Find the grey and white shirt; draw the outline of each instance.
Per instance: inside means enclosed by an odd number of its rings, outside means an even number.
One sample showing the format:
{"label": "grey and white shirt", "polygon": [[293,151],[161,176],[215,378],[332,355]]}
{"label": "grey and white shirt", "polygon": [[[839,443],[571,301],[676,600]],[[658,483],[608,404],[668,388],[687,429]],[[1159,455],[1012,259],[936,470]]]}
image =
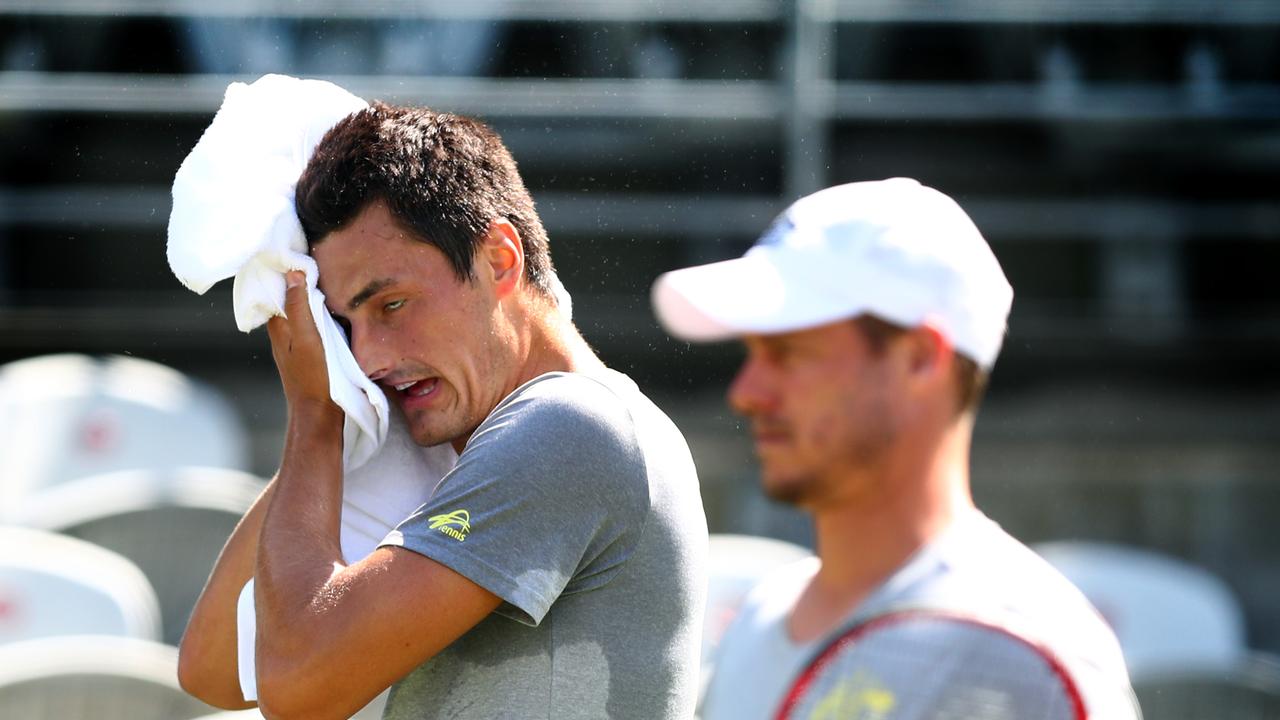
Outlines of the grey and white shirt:
{"label": "grey and white shirt", "polygon": [[609,371],[595,374],[549,373],[524,384],[500,403],[478,429],[430,499],[382,542],[420,553],[455,570],[503,599],[500,609],[393,686],[384,718],[689,718],[693,713],[697,690],[702,617],[705,600],[707,533],[695,468],[680,430],[625,375]]}
{"label": "grey and white shirt", "polygon": [[[887,612],[907,607],[938,609],[1006,619],[1029,631],[1059,658],[1080,693],[1091,720],[1137,720],[1141,718],[1116,636],[1086,598],[1052,566],[975,509],[919,551],[851,612],[845,623],[826,637],[806,644],[793,641],[787,627],[792,608],[821,564],[815,556],[784,567],[756,585],[719,643],[714,668],[700,712],[702,720],[745,720],[774,718],[784,697],[807,663],[841,630]],[[922,693],[937,692],[946,678],[940,674],[920,679]]]}

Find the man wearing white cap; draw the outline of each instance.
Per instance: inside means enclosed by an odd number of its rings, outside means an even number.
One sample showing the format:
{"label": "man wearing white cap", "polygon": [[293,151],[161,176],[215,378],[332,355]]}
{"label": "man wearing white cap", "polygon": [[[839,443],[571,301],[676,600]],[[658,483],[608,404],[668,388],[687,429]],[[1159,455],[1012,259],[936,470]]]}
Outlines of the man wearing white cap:
{"label": "man wearing white cap", "polygon": [[[742,258],[666,273],[654,284],[653,301],[659,319],[672,335],[689,341],[742,340],[747,356],[727,395],[732,408],[750,420],[766,493],[813,515],[817,556],[785,569],[756,587],[719,645],[719,657],[702,705],[702,719],[774,717],[806,663],[842,631],[901,608],[930,608],[1012,624],[1054,658],[1090,718],[1131,718],[1139,716],[1117,640],[1099,615],[1069,582],[973,506],[968,476],[969,450],[978,403],[1002,343],[1013,293],[994,255],[971,220],[952,199],[909,178],[830,187],[793,203]],[[920,677],[920,691],[947,696],[946,677]]]}

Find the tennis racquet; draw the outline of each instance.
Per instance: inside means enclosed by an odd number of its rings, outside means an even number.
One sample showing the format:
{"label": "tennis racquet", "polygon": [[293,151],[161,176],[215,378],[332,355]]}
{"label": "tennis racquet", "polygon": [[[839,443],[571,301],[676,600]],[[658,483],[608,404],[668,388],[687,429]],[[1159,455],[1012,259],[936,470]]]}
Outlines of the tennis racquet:
{"label": "tennis racquet", "polygon": [[816,655],[793,683],[776,717],[782,720],[1087,720],[1083,699],[1063,666],[1049,650],[1000,624],[947,611],[912,609],[877,616],[844,632]]}

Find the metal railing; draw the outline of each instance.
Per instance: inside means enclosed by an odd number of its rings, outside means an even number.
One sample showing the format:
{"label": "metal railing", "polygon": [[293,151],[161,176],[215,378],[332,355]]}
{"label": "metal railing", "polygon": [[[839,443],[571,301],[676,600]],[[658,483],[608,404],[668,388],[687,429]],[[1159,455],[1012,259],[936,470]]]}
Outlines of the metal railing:
{"label": "metal railing", "polygon": [[[786,17],[792,0],[471,0],[461,3],[450,0],[366,0],[356,3],[339,0],[224,0],[214,3],[201,0],[0,0],[0,14],[56,16],[174,17],[277,17],[331,19],[392,18],[483,18],[508,20],[770,22]],[[833,0],[834,20],[854,22],[998,24],[1003,23],[1072,24],[1138,24],[1251,25],[1280,23],[1280,6],[1270,0],[1122,0]]]}
{"label": "metal railing", "polygon": [[[0,0],[0,16],[125,18],[242,17],[272,16],[301,19],[489,18],[515,21],[762,24],[778,27],[786,53],[775,79],[756,80],[437,77],[366,75],[330,78],[361,96],[516,121],[546,119],[568,124],[604,120],[721,123],[727,128],[775,134],[782,188],[778,196],[751,194],[538,193],[539,206],[552,232],[681,238],[693,241],[753,236],[789,200],[831,182],[833,129],[843,124],[884,121],[1067,123],[1157,123],[1267,121],[1280,120],[1280,84],[1225,82],[1214,74],[1163,83],[1088,82],[1042,70],[1042,77],[1025,82],[912,83],[840,80],[834,71],[837,29],[847,23],[962,25],[966,24],[1262,26],[1280,25],[1280,3],[1264,0],[1223,3],[1212,0],[638,0],[371,0],[355,3],[333,0]],[[993,240],[1021,242],[1092,239],[1112,247],[1136,238],[1146,244],[1140,253],[1103,252],[1103,262],[1118,267],[1103,274],[1124,279],[1160,253],[1176,253],[1182,240],[1204,236],[1274,242],[1280,222],[1280,210],[1265,202],[1186,203],[1168,197],[965,198],[965,206]],[[0,71],[0,112],[209,116],[218,108],[228,83],[253,77],[207,74],[173,75],[82,72]],[[162,187],[118,188],[62,184],[40,188],[0,187],[0,291],[4,291],[4,244],[21,241],[4,229],[16,226],[85,226],[158,230],[168,217],[168,192]],[[28,328],[31,318],[11,309],[0,329]]]}

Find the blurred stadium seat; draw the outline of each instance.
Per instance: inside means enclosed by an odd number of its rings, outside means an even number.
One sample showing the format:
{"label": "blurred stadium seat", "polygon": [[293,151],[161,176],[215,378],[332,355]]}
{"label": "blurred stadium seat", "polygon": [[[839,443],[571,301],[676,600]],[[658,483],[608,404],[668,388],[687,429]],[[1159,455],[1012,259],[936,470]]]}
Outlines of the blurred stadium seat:
{"label": "blurred stadium seat", "polygon": [[26,493],[70,480],[117,470],[178,467],[192,465],[248,469],[248,434],[226,400],[215,390],[163,365],[130,357],[59,354],[22,359],[0,366],[0,456],[5,459],[0,481],[0,507],[14,507]]}
{"label": "blurred stadium seat", "polygon": [[[263,715],[256,709],[237,711],[227,711],[215,713],[198,718],[198,720],[263,720]],[[351,720],[377,720],[382,717],[382,712],[386,702],[387,692],[383,692],[360,711]]]}
{"label": "blurred stadium seat", "polygon": [[131,562],[116,553],[73,538],[31,529],[0,526],[0,644],[56,635],[106,634],[156,641],[161,637],[161,614],[155,592],[141,571]]}
{"label": "blurred stadium seat", "polygon": [[[1055,566],[1085,594],[1116,631],[1134,683],[1166,676],[1212,677],[1215,672],[1225,676],[1234,672],[1247,653],[1243,614],[1240,604],[1225,582],[1205,570],[1175,558],[1147,550],[1094,542],[1061,541],[1038,544],[1033,548]],[[1166,717],[1161,714],[1149,714],[1154,718]]]}
{"label": "blurred stadium seat", "polygon": [[1273,720],[1280,717],[1280,661],[1270,655],[1252,654],[1228,669],[1198,672],[1171,673],[1135,682],[1134,687],[1145,716],[1150,720],[1201,720],[1207,718],[1222,718],[1232,720]]}
{"label": "blurred stadium seat", "polygon": [[239,520],[264,486],[263,481],[247,473],[223,468],[184,468],[180,469],[122,471],[67,481],[25,498],[19,506],[4,511],[0,521],[58,532],[98,544],[131,559],[147,576],[159,598],[163,622],[163,640],[177,645],[193,607],[221,548]]}
{"label": "blurred stadium seat", "polygon": [[745,535],[712,533],[710,539],[707,606],[703,629],[701,681],[704,687],[714,669],[716,651],[721,637],[737,613],[743,599],[755,584],[779,567],[812,555],[811,551],[799,545],[772,538]]}
{"label": "blurred stadium seat", "polygon": [[34,639],[0,646],[0,718],[16,720],[185,720],[208,714],[213,709],[185,694],[179,687],[176,676],[177,652],[175,648],[143,640],[111,636],[63,636]]}

